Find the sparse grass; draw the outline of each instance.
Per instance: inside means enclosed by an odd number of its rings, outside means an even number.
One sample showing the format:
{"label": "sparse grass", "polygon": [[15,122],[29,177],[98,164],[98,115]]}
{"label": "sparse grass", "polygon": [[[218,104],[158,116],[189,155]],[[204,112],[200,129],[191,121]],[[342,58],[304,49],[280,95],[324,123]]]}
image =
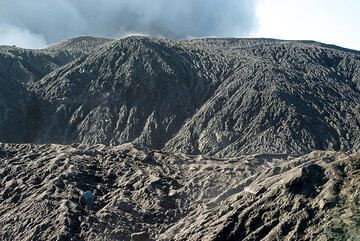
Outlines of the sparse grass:
{"label": "sparse grass", "polygon": [[[343,184],[343,189],[340,194],[339,199],[335,207],[329,211],[320,229],[320,234],[318,240],[325,241],[338,241],[342,240],[351,241],[356,241],[360,240],[360,191],[358,186],[360,183],[360,177],[354,173],[350,179]],[[360,157],[360,153],[355,153],[357,154],[352,156],[352,165],[355,166],[358,164]]]}

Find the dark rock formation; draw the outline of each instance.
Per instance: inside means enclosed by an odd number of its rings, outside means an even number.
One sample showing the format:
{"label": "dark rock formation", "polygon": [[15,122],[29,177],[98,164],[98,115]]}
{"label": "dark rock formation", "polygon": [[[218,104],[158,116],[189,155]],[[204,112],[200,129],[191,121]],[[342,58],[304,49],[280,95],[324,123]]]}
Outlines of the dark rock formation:
{"label": "dark rock formation", "polygon": [[[0,46],[0,141],[18,143],[29,142],[46,144],[0,144],[0,240],[220,240],[329,240],[359,240],[360,195],[358,191],[360,167],[360,134],[360,52],[310,41],[285,41],[270,39],[204,39],[184,41],[171,41],[147,37],[130,37],[115,41],[81,36],[40,50],[30,50]],[[312,151],[320,148],[327,151]]]}
{"label": "dark rock formation", "polygon": [[[2,141],[49,143],[119,144],[133,142],[143,146],[177,152],[223,156],[233,156],[250,153],[306,153],[314,149],[331,150],[349,150],[360,142],[360,58],[359,52],[310,41],[285,41],[269,39],[206,39],[183,41],[171,41],[147,37],[130,37],[109,43],[99,48],[93,47],[107,40],[76,39],[50,47],[45,51],[65,52],[72,56],[83,56],[61,67],[54,65],[54,70],[39,80],[45,74],[29,75],[27,89],[33,101],[25,110],[31,118],[31,129],[23,111],[19,113],[21,124],[28,132],[26,140],[19,133],[10,140],[8,135],[0,135]],[[15,77],[22,83],[26,78]],[[4,95],[5,103],[10,98]],[[20,111],[12,108],[15,113]]]}
{"label": "dark rock formation", "polygon": [[97,48],[111,41],[110,39],[106,39],[90,37],[78,37],[80,38],[69,39],[44,49],[32,49],[32,50],[6,46],[0,46],[0,75],[1,79],[9,81],[16,81],[24,83],[31,81],[37,81],[52,71],[78,58],[86,55],[93,51]]}
{"label": "dark rock formation", "polygon": [[15,142],[29,142],[34,141],[34,137],[39,129],[39,118],[41,106],[43,101],[35,97],[33,93],[29,92],[25,84],[35,82],[56,69],[76,59],[84,56],[100,46],[111,40],[88,37],[81,37],[79,38],[71,39],[49,47],[45,49],[30,50],[7,46],[0,46],[0,141]]}

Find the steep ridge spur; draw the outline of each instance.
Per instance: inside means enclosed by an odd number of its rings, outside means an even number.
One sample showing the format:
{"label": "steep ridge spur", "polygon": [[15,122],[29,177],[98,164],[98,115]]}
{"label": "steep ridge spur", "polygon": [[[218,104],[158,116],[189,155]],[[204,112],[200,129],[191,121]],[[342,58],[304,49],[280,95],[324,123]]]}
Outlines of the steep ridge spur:
{"label": "steep ridge spur", "polygon": [[112,40],[106,39],[90,37],[80,37],[61,42],[44,49],[24,49],[13,46],[0,46],[0,140],[10,142],[31,142],[36,131],[38,116],[37,116],[41,101],[28,91],[26,84],[36,81],[58,68],[76,59],[84,56],[93,50],[106,43]]}
{"label": "steep ridge spur", "polygon": [[[45,120],[45,128],[40,139],[55,138],[55,142],[82,142],[90,144],[100,143],[115,144],[133,141],[141,145],[162,148],[166,142],[180,129],[185,119],[194,114],[196,110],[214,91],[220,80],[209,66],[209,70],[205,75],[202,70],[203,66],[196,66],[196,55],[169,41],[144,38],[127,38],[108,45],[85,58],[50,74],[43,79],[35,83],[32,88],[41,98],[50,102],[54,110],[45,110]],[[203,53],[202,59],[210,57]],[[217,61],[219,66],[221,61]],[[204,61],[203,65],[208,63]]]}
{"label": "steep ridge spur", "polygon": [[0,75],[2,79],[10,80],[25,83],[39,80],[47,74],[61,66],[62,66],[78,58],[86,55],[95,49],[111,41],[110,39],[97,38],[93,37],[79,37],[72,39],[66,40],[43,49],[25,49],[14,46],[0,46]]}
{"label": "steep ridge spur", "polygon": [[301,42],[271,43],[243,49],[234,48],[236,53],[252,57],[246,60],[244,68],[237,69],[230,78],[222,82],[215,93],[187,123],[172,140],[167,143],[167,149],[189,152],[223,155],[233,155],[237,152],[245,153],[266,152],[304,153],[316,149],[350,149],[354,144],[359,142],[359,119],[360,115],[359,54],[354,55]]}
{"label": "steep ridge spur", "polygon": [[31,90],[46,102],[41,108],[38,131],[33,137],[36,142],[68,143],[79,142],[89,144],[101,143],[114,145],[130,142],[153,148],[196,154],[206,154],[224,156],[261,152],[280,153],[305,153],[315,149],[348,150],[359,142],[360,134],[360,59],[358,52],[309,41],[286,41],[266,39],[204,39],[185,41],[171,41],[148,37],[128,37],[106,45],[93,53],[51,73],[41,80],[31,84]]}

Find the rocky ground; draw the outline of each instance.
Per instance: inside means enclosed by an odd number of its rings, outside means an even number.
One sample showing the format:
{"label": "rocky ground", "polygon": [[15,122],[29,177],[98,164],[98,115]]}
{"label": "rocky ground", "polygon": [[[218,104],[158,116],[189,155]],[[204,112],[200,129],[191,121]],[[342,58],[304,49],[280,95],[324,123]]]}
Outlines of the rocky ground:
{"label": "rocky ground", "polygon": [[0,144],[0,151],[0,240],[7,240],[356,240],[360,239],[359,218],[360,195],[358,190],[360,165],[360,152],[348,152],[315,151],[303,156],[264,154],[241,156],[230,158],[215,158],[199,155],[172,154],[162,151],[143,149],[133,144],[108,147],[103,145],[87,146],[81,144],[63,145]]}
{"label": "rocky ground", "polygon": [[158,38],[133,36],[117,40],[83,37],[67,40],[44,49],[30,50],[0,45],[0,240],[213,240],[360,240],[360,196],[358,187],[360,179],[360,52],[311,41],[288,41],[269,39],[203,39],[172,41]]}

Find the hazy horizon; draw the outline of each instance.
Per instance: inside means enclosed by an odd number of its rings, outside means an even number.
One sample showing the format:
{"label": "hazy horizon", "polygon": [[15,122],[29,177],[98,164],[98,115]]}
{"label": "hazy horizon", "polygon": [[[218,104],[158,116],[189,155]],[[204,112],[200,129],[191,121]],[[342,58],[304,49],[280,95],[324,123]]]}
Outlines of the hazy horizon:
{"label": "hazy horizon", "polygon": [[320,0],[316,1],[305,0],[301,1],[291,0],[229,0],[225,2],[217,0],[197,0],[193,1],[181,0],[174,2],[163,0],[144,1],[140,0],[106,0],[54,0],[50,1],[40,0],[27,1],[21,0],[14,2],[7,0],[3,0],[0,5],[0,45],[14,45],[26,48],[41,48],[69,38],[84,36],[91,36],[117,39],[125,36],[141,34],[172,39],[184,39],[210,37],[261,38],[271,38],[289,40],[312,40],[356,50],[360,50],[360,35],[357,30],[357,23],[360,22],[360,18],[357,13],[360,12],[360,4],[353,0],[346,0],[341,2]]}

